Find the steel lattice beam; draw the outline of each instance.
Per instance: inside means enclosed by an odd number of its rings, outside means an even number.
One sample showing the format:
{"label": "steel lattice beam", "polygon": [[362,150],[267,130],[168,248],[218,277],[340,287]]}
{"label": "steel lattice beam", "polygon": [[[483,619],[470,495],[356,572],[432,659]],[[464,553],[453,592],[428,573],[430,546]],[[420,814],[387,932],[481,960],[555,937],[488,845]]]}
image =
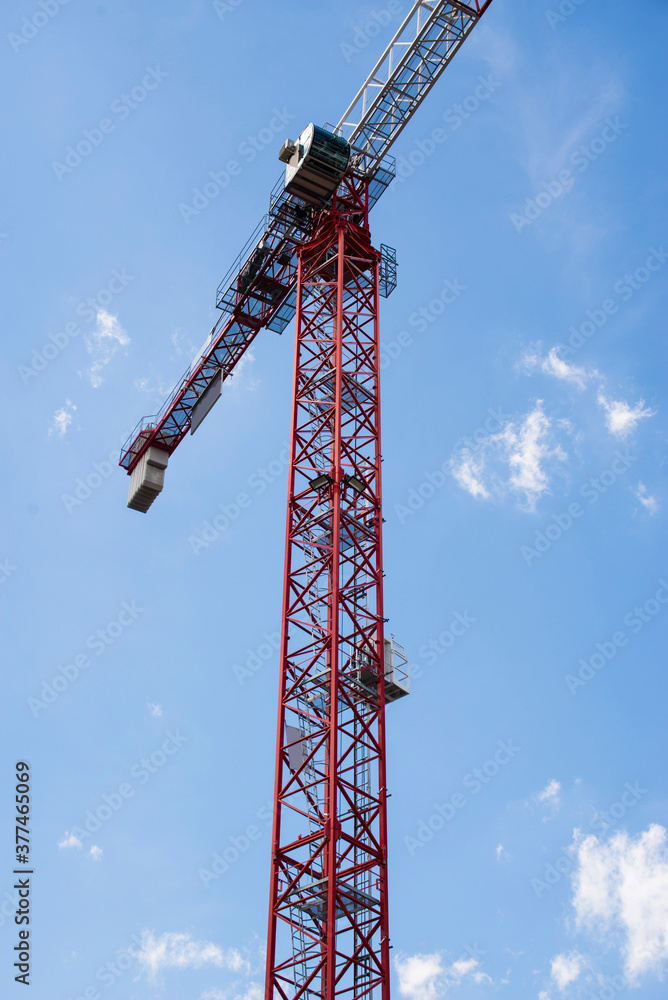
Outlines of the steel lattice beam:
{"label": "steel lattice beam", "polygon": [[[384,707],[385,699],[382,575],[378,306],[380,254],[369,243],[366,206],[353,182],[321,221],[313,240],[300,249],[297,288],[297,330],[284,594],[266,1000],[331,1000],[335,997],[389,998],[389,954],[387,912]],[[349,474],[365,486],[362,494],[347,483]]]}
{"label": "steel lattice beam", "polygon": [[391,146],[422,102],[490,3],[464,3],[457,0],[417,0],[392,40],[335,129],[365,154],[368,169],[373,169],[387,154]]}

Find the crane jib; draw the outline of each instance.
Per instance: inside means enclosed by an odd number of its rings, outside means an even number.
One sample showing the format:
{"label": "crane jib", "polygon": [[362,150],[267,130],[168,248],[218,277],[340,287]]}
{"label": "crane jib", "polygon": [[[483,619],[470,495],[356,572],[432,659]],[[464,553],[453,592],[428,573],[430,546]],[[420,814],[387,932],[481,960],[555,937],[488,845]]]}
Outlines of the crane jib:
{"label": "crane jib", "polygon": [[[260,223],[218,289],[216,304],[222,313],[202,348],[157,415],[143,418],[123,445],[119,464],[130,474],[151,446],[171,454],[190,429],[193,410],[215,377],[223,382],[233,372],[260,329],[265,327],[281,334],[294,315],[298,249],[307,241],[320,212],[313,187],[301,189],[310,201],[288,191],[282,176],[271,194],[269,212]],[[339,123],[325,130],[347,141],[351,149],[349,174],[368,187],[369,207],[373,206],[394,177],[394,167],[388,151],[492,1],[467,3],[457,0],[417,0]]]}

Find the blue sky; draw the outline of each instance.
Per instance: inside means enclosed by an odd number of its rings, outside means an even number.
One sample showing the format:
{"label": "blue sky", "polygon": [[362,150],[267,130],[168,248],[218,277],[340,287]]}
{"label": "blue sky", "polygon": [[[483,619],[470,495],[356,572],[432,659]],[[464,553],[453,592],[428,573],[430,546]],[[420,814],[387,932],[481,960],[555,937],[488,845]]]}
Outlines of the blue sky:
{"label": "blue sky", "polygon": [[[591,0],[497,0],[395,146],[400,177],[373,212],[373,240],[397,247],[400,284],[382,312],[386,601],[391,630],[408,651],[414,672],[411,696],[388,709],[394,997],[535,1000],[666,996],[661,976],[668,960],[668,803],[665,773],[666,627],[668,621],[665,335],[668,252],[665,40],[668,10],[655,0]],[[33,776],[33,999],[255,1000],[262,977],[269,867],[268,803],[272,786],[292,335],[263,332],[212,416],[171,460],[164,491],[147,516],[126,509],[127,478],[115,465],[120,445],[141,415],[155,412],[216,319],[214,289],[266,209],[281,142],[312,122],[338,121],[409,4],[167,0],[160,4],[21,2],[3,10],[3,205],[0,218],[4,462],[0,583],[5,683],[2,778],[4,843],[10,845],[14,762],[28,758]],[[10,965],[15,932],[9,845],[2,870],[2,981],[7,996],[21,995]]]}

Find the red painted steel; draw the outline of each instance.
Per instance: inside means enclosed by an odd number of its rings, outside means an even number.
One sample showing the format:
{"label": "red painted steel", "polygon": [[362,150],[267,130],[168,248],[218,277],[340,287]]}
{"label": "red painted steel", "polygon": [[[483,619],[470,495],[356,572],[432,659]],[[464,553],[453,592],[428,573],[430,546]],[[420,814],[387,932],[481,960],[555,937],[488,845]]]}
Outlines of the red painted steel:
{"label": "red painted steel", "polygon": [[[312,239],[299,250],[294,388],[286,547],[266,992],[266,1000],[332,1000],[336,997],[389,999],[385,745],[385,711],[379,369],[379,253],[369,242],[367,193],[350,179],[321,218]],[[353,490],[346,477],[353,475],[364,491]]]}

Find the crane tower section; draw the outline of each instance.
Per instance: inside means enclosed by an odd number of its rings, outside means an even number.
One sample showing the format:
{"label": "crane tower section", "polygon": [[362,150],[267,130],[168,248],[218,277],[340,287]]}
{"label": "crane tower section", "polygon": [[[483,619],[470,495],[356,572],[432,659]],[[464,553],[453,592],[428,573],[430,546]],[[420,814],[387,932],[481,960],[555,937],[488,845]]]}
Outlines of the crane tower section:
{"label": "crane tower section", "polygon": [[386,702],[407,693],[407,675],[401,671],[400,650],[384,640],[378,318],[381,254],[370,243],[367,191],[350,175],[334,197],[331,209],[323,214],[312,239],[298,253],[296,344],[285,571],[266,993],[266,1000],[332,1000],[336,996],[357,998],[389,996],[389,947],[387,914],[386,802],[384,709]]}

